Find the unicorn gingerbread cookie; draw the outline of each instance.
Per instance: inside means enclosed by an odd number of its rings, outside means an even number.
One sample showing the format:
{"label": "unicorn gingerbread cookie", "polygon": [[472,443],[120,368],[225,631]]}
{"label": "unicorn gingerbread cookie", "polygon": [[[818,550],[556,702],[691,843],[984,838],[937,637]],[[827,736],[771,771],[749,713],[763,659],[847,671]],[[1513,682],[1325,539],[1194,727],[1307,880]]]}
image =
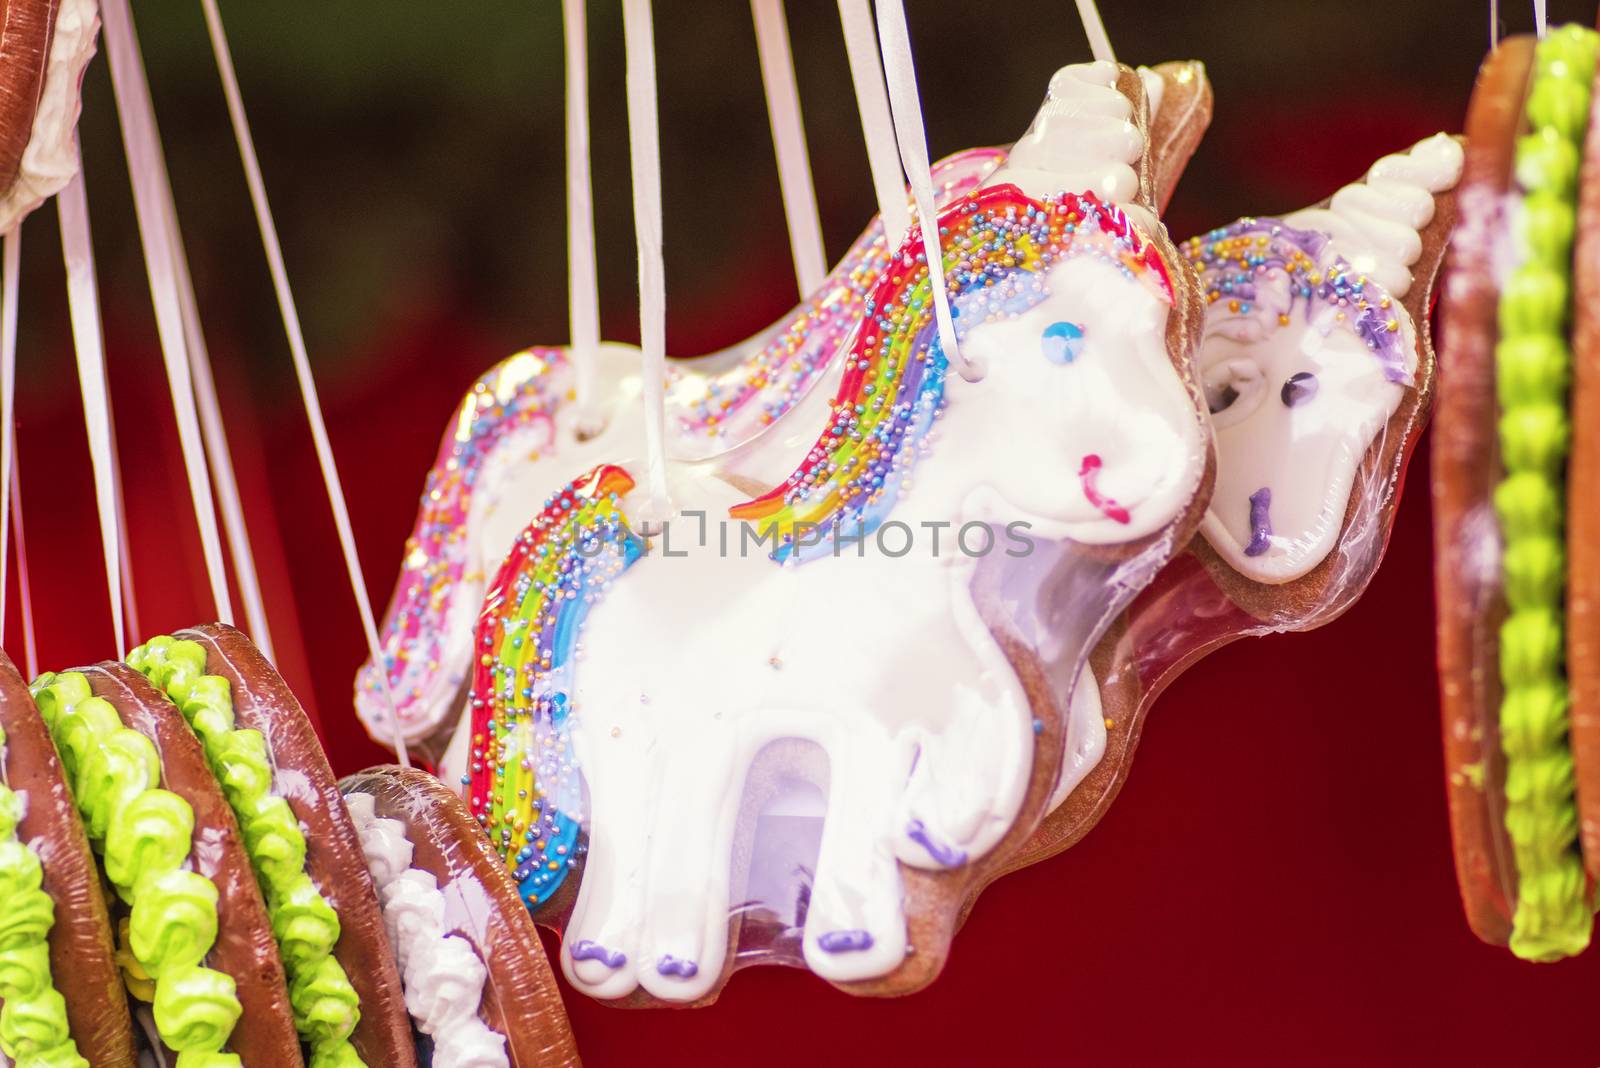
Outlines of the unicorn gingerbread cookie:
{"label": "unicorn gingerbread cookie", "polygon": [[670,465],[676,515],[652,542],[639,536],[630,456],[576,477],[520,532],[485,598],[477,633],[464,776],[470,803],[542,921],[563,927],[562,969],[580,991],[630,1003],[708,1001],[741,960],[791,960],[856,993],[902,993],[932,980],[944,963],[960,902],[1022,842],[1043,812],[1059,768],[1073,682],[1106,625],[1198,529],[1213,471],[1201,388],[1192,364],[1204,298],[1155,217],[1143,85],[1131,69],[1091,63],[1059,72],[1026,144],[978,190],[942,210],[946,274],[967,376],[938,345],[920,243],[907,242],[866,300],[867,314],[824,392],[812,391],[769,431],[718,458]]}
{"label": "unicorn gingerbread cookie", "polygon": [[[587,433],[572,398],[574,371],[567,350],[543,347],[516,354],[485,373],[460,404],[430,473],[381,636],[392,695],[409,744],[438,759],[459,720],[470,668],[472,627],[484,587],[527,515],[575,474],[620,456],[639,454],[641,440],[636,411],[640,387],[637,351],[625,346],[603,345],[598,355],[603,431]],[[894,250],[875,220],[809,301],[760,334],[721,353],[671,362],[668,386],[669,450],[680,459],[700,461],[732,450],[765,432],[813,390],[828,395],[838,382],[841,357],[862,315],[865,299],[888,265]],[[1165,203],[1211,119],[1212,95],[1201,63],[1186,60],[1140,70],[1152,106],[1148,150],[1157,205]],[[976,149],[953,156],[933,168],[939,203],[949,203],[970,192],[1007,158],[1002,150]],[[371,662],[358,673],[356,710],[374,738],[388,740],[389,703]],[[491,523],[502,510],[512,522]]]}
{"label": "unicorn gingerbread cookie", "polygon": [[1427,312],[1455,212],[1453,191],[1464,159],[1459,141],[1441,133],[1374,164],[1364,179],[1343,188],[1324,204],[1277,218],[1247,218],[1187,241],[1181,251],[1200,270],[1209,307],[1199,361],[1217,445],[1217,479],[1199,538],[1143,592],[1090,659],[1094,681],[1074,694],[1074,702],[1097,713],[1074,718],[1091,726],[1070,744],[1051,814],[1015,863],[1029,863],[1075,843],[1103,815],[1127,774],[1145,715],[1162,689],[1188,665],[1240,636],[1312,629],[1332,620],[1353,604],[1376,573],[1391,529],[1407,462],[1431,409],[1435,365]]}

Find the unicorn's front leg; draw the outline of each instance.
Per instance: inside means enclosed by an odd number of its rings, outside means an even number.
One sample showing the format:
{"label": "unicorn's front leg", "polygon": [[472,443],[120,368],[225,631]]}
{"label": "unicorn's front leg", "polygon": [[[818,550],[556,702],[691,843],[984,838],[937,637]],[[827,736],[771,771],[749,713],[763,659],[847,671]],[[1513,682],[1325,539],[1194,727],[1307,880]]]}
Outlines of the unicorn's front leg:
{"label": "unicorn's front leg", "polygon": [[907,937],[900,876],[893,841],[882,833],[893,818],[899,794],[916,753],[909,745],[895,745],[879,730],[869,740],[863,736],[830,748],[829,801],[804,928],[803,949],[808,968],[834,983],[871,978],[890,973],[905,958]]}

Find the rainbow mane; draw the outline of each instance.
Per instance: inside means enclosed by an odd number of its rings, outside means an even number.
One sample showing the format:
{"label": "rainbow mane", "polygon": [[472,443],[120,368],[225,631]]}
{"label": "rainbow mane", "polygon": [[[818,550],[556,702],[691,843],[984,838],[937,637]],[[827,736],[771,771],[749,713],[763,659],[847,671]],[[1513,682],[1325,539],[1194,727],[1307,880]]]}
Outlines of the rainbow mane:
{"label": "rainbow mane", "polygon": [[1240,315],[1266,311],[1256,306],[1259,282],[1278,271],[1286,278],[1290,306],[1278,312],[1278,325],[1287,325],[1295,303],[1301,301],[1307,321],[1318,307],[1334,309],[1335,323],[1353,331],[1378,360],[1388,381],[1409,386],[1413,380],[1392,299],[1382,287],[1358,274],[1344,258],[1335,256],[1325,272],[1318,266],[1330,240],[1321,232],[1292,227],[1279,219],[1247,217],[1184,242],[1179,251],[1200,270],[1209,304],[1226,299],[1228,311]]}
{"label": "rainbow mane", "polygon": [[[778,547],[771,555],[776,561],[803,560],[837,551],[839,537],[860,538],[876,530],[891,509],[942,403],[947,361],[936,336],[928,271],[919,240],[909,238],[865,306],[865,321],[852,346],[828,424],[797,470],[779,487],[729,510],[733,517],[757,522]],[[1016,316],[1045,297],[1041,287],[1026,283],[1067,256],[1089,254],[1105,259],[1152,288],[1168,305],[1173,301],[1171,281],[1157,248],[1120,211],[1089,194],[1067,194],[1037,202],[1009,183],[973,193],[945,210],[940,218],[946,282],[959,337],[992,315]],[[812,529],[825,532],[819,540],[808,537]]]}
{"label": "rainbow mane", "polygon": [[556,493],[515,541],[486,596],[474,641],[478,654],[469,701],[472,723],[471,773],[463,777],[472,811],[508,863],[530,908],[543,903],[557,890],[580,853],[581,789],[568,741],[573,648],[588,610],[613,579],[640,557],[644,546],[628,528],[618,502],[635,481],[620,467],[603,465]]}

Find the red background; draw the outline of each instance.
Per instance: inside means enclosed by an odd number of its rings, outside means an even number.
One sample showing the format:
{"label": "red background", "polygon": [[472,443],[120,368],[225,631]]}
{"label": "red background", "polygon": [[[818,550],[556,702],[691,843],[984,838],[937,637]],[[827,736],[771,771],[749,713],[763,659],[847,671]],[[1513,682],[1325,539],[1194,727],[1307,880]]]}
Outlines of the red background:
{"label": "red background", "polygon": [[[1596,1063],[1600,955],[1535,967],[1475,941],[1461,917],[1449,855],[1433,667],[1430,528],[1423,444],[1385,566],[1360,604],[1322,632],[1237,643],[1192,669],[1159,700],[1128,785],[1104,822],[1070,853],[1001,881],[983,896],[938,982],[919,995],[891,1002],[855,1000],[798,971],[743,971],[710,1010],[619,1012],[567,992],[578,1043],[589,1065],[888,1063]],[[339,260],[315,212],[341,202],[358,232],[411,228],[354,204],[396,148],[373,135],[369,170],[337,170],[307,141],[323,122],[346,148],[345,116],[251,82],[280,40],[254,37],[243,5],[234,39],[303,303],[373,598],[385,601],[424,472],[451,407],[477,371],[525,340],[564,337],[559,214],[559,140],[541,146],[525,176],[555,227],[517,282],[524,297],[485,310],[484,258],[506,243],[433,233],[402,262]],[[1195,42],[1106,4],[1113,37],[1138,59],[1192,51],[1209,60],[1219,96],[1217,120],[1168,217],[1180,236],[1246,212],[1289,208],[1318,199],[1383,153],[1459,121],[1483,37],[1477,5],[1420,4],[1410,17],[1391,4],[1320,16],[1326,46],[1284,56],[1296,11],[1242,4],[1237,25],[1278,27],[1269,47],[1211,13]],[[185,219],[283,670],[318,716],[336,767],[345,772],[382,759],[349,712],[350,678],[364,651],[267,294],[214,103],[191,105],[180,48],[147,32],[152,69],[182,202],[207,205]],[[144,636],[210,614],[114,139],[100,70],[91,75],[85,137],[101,250],[109,346]],[[34,596],[45,667],[103,658],[111,649],[87,461],[62,307],[51,212],[28,226],[19,418]],[[674,238],[674,220],[701,210],[690,175],[716,162],[702,145],[674,148],[671,100],[665,106],[672,351],[708,351],[758,329],[792,302],[792,277],[770,174],[763,171],[741,225],[757,237],[710,248]],[[1083,58],[1073,33],[1024,63],[971,62],[950,5],[913,5],[935,152],[1015,134],[1053,64]],[[600,178],[607,334],[633,334],[625,208],[605,208],[625,165]],[[839,54],[814,51],[790,4],[816,158],[816,115],[848,131],[852,112]],[[871,208],[856,146],[847,167],[818,167],[830,248],[837,253]],[[1002,126],[972,102],[971,86],[991,77],[1017,83]],[[486,225],[446,187],[417,194],[465,227]],[[758,102],[740,166],[771,166]],[[318,285],[322,278],[385,279],[378,295]],[[230,211],[211,214],[211,187],[226,185]],[[664,57],[682,24],[658,18]],[[13,598],[6,647],[22,659]],[[427,114],[427,100],[407,99],[404,116]],[[1279,73],[1250,75],[1269,51]]]}

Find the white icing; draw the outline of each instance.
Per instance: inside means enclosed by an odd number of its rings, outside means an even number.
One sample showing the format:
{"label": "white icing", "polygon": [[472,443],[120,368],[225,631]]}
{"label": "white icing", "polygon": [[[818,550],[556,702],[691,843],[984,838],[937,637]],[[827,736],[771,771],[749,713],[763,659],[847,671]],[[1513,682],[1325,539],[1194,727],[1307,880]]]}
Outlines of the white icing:
{"label": "white icing", "polygon": [[489,1029],[477,1015],[488,973],[471,942],[446,928],[447,901],[432,873],[409,867],[413,848],[401,822],[376,816],[372,796],[354,791],[345,798],[380,895],[385,929],[401,971],[404,1000],[416,1030],[434,1038],[433,1063],[437,1068],[510,1068],[504,1037]]}
{"label": "white icing", "polygon": [[1165,90],[1165,80],[1160,73],[1148,67],[1141,66],[1135,69],[1144,87],[1148,103],[1148,116],[1150,123],[1154,124],[1163,103]]}
{"label": "white icing", "polygon": [[363,830],[361,838],[366,861],[376,883],[381,889],[411,865],[413,848],[402,824],[398,820],[378,818],[373,820]]}
{"label": "white icing", "polygon": [[[1288,277],[1275,272],[1258,277],[1257,299],[1248,315],[1230,311],[1225,300],[1210,304],[1199,363],[1209,393],[1229,385],[1239,397],[1212,417],[1217,449],[1217,480],[1201,532],[1231,566],[1250,580],[1274,584],[1293,581],[1319,565],[1338,543],[1357,472],[1373,441],[1402,400],[1407,387],[1386,377],[1382,364],[1355,331],[1334,320],[1341,310],[1319,303],[1308,321],[1302,302],[1291,307]],[[1322,228],[1333,236],[1317,266],[1323,272],[1341,255],[1377,281],[1398,279],[1409,286],[1417,232],[1391,220],[1403,217],[1423,226],[1432,215],[1432,192],[1451,188],[1460,172],[1461,150],[1456,140],[1439,134],[1418,144],[1408,154],[1385,157],[1372,167],[1366,183],[1346,187],[1333,197],[1334,211],[1310,210],[1287,215],[1285,222],[1302,229]],[[1264,554],[1245,554],[1252,540],[1251,497],[1264,487],[1270,489],[1270,537]],[[1397,298],[1391,305],[1408,373],[1416,368],[1415,326]],[[1285,383],[1295,374],[1315,375],[1316,393],[1292,408],[1281,400]],[[1352,224],[1380,237],[1391,249],[1403,246],[1407,259],[1372,257],[1379,245],[1353,235]],[[1364,208],[1363,222],[1348,223],[1353,204]]]}
{"label": "white icing", "polygon": [[[1033,768],[1034,723],[1027,697],[972,598],[973,559],[952,550],[953,532],[968,523],[1029,523],[1036,538],[1119,545],[1162,530],[1188,504],[1202,475],[1205,432],[1164,346],[1167,306],[1152,289],[1100,259],[1069,255],[1040,280],[1045,297],[1017,318],[976,325],[963,342],[989,369],[980,383],[946,376],[944,410],[889,519],[916,528],[947,523],[943,553],[934,556],[925,535],[911,553],[895,558],[870,536],[860,551],[778,568],[760,551],[722,553],[714,531],[702,547],[693,536],[697,521],[679,514],[672,536],[676,557],[646,556],[597,599],[584,625],[571,700],[571,743],[586,786],[589,851],[562,950],[562,967],[576,987],[599,998],[622,997],[640,987],[663,1000],[693,1000],[715,988],[725,967],[735,832],[748,766],[765,745],[787,738],[811,743],[827,757],[817,787],[828,800],[802,938],[806,965],[829,980],[844,981],[882,976],[904,960],[907,938],[900,864],[941,869],[940,854],[981,857],[1011,829]],[[1141,149],[1128,102],[1093,64],[1060,73],[1024,154],[1057,193],[1088,174],[1113,201],[1138,192],[1127,180]],[[766,434],[723,457],[671,464],[672,500],[717,522],[755,486],[775,486],[799,465],[825,425],[842,369],[837,363],[818,386]],[[551,492],[600,461],[639,469],[638,419],[618,418],[599,439],[569,445],[558,416],[559,463],[530,463],[518,456],[495,468],[496,502],[478,515],[474,550],[486,566],[504,551]],[[1066,744],[1083,751],[1074,774],[1086,774],[1098,755],[1090,687],[1080,687]],[[1040,332],[1062,320],[1082,329],[1083,349],[1070,364],[1047,360]],[[1097,490],[1129,513],[1122,523],[1088,499],[1077,467],[1089,453],[1101,458]],[[872,945],[848,951],[822,949],[823,935],[866,931]],[[623,961],[572,959],[572,948],[586,942]],[[660,973],[666,957],[696,964],[693,977]],[[603,370],[633,356],[607,352]],[[447,781],[464,769],[446,764]]]}
{"label": "white icing", "polygon": [[469,942],[458,935],[439,936],[441,928],[437,926],[416,936],[403,973],[405,1003],[418,1031],[424,1034],[437,1035],[470,1017],[476,1017],[487,975],[486,969]]}
{"label": "white icing", "polygon": [[1318,230],[1330,235],[1335,252],[1398,299],[1405,296],[1412,281],[1409,269],[1422,253],[1419,232],[1433,219],[1434,194],[1453,188],[1460,175],[1464,152],[1457,139],[1442,133],[1419,142],[1406,153],[1386,156],[1375,163],[1364,180],[1339,189],[1327,208],[1305,209],[1285,217],[1285,221],[1296,228]]}
{"label": "white icing", "polygon": [[1133,121],[1134,103],[1116,88],[1120,68],[1114,63],[1098,61],[1064,67],[1052,77],[1045,100],[1028,131],[1012,147],[1007,161],[984,183],[990,186],[1011,182],[1036,199],[1065,192],[1091,192],[1104,201],[1123,205],[1133,219],[1147,230],[1158,225],[1150,214],[1132,203],[1141,190],[1136,166],[1145,150],[1144,138]]}
{"label": "white icing", "polygon": [[1081,669],[1074,684],[1069,706],[1069,717],[1065,743],[1065,756],[1057,785],[1049,803],[1049,810],[1057,808],[1100,762],[1105,753],[1107,733],[1098,681],[1091,667],[1086,663]]}
{"label": "white icing", "polygon": [[410,867],[379,889],[385,929],[396,954],[397,962],[402,969],[406,966],[408,956],[419,935],[431,931],[445,929],[445,900],[432,873]]}
{"label": "white icing", "polygon": [[78,169],[75,133],[81,105],[80,83],[85,69],[95,53],[99,21],[97,0],[62,0],[58,8],[50,51],[29,141],[22,155],[18,175],[13,185],[0,196],[0,233],[8,230],[69,182]]}

